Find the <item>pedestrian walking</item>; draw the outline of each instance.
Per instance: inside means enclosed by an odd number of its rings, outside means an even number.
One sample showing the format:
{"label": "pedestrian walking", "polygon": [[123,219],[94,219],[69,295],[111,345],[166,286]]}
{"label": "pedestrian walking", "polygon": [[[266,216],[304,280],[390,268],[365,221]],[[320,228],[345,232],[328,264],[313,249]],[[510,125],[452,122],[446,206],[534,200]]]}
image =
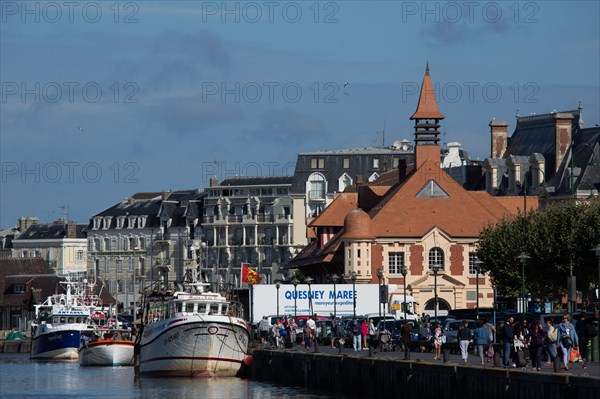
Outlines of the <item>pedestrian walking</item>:
{"label": "pedestrian walking", "polygon": [[548,355],[549,360],[547,364],[549,365],[554,363],[554,362],[557,357],[557,348],[558,330],[554,327],[552,319],[548,319],[546,322],[546,338],[545,336],[546,343],[546,348]]}
{"label": "pedestrian walking", "polygon": [[562,358],[565,371],[569,369],[569,362],[571,350],[574,348],[577,348],[579,343],[577,334],[574,327],[570,322],[570,317],[567,313],[563,316],[563,320],[560,324],[558,328],[558,338],[557,340],[559,348],[562,350],[563,358]]}
{"label": "pedestrian walking", "polygon": [[376,329],[375,327],[372,319],[369,319],[368,331],[369,341],[369,347],[370,347],[374,349],[375,348],[376,336]]}
{"label": "pedestrian walking", "polygon": [[368,350],[367,337],[368,339],[368,325],[366,317],[362,322],[361,325],[362,348],[364,350]]}
{"label": "pedestrian walking", "polygon": [[586,369],[586,364],[588,356],[588,349],[589,339],[587,330],[588,322],[585,311],[580,312],[580,319],[575,324],[575,330],[577,334],[579,341],[579,350],[582,362],[582,367]]}
{"label": "pedestrian walking", "polygon": [[353,337],[353,348],[355,352],[361,350],[361,329],[359,325],[358,324],[357,320],[353,320],[351,330]]}
{"label": "pedestrian walking", "polygon": [[464,364],[467,364],[468,356],[468,350],[469,344],[472,338],[471,332],[468,326],[468,322],[464,319],[461,324],[457,333],[457,337],[459,342],[459,346],[461,351],[461,356]]}
{"label": "pedestrian walking", "polygon": [[263,344],[267,343],[270,326],[268,319],[267,321],[267,316],[263,316],[259,323],[258,328],[260,336],[261,342]]}
{"label": "pedestrian walking", "polygon": [[484,326],[484,322],[481,320],[477,320],[477,327],[474,332],[474,335],[473,339],[478,351],[478,354],[480,359],[481,365],[484,365],[484,353],[487,351],[489,343],[490,343],[488,329]]}
{"label": "pedestrian walking", "polygon": [[544,343],[544,332],[542,328],[541,324],[539,320],[535,320],[533,324],[530,328],[529,351],[532,364],[532,369],[535,371],[541,371],[541,365],[542,351]]}

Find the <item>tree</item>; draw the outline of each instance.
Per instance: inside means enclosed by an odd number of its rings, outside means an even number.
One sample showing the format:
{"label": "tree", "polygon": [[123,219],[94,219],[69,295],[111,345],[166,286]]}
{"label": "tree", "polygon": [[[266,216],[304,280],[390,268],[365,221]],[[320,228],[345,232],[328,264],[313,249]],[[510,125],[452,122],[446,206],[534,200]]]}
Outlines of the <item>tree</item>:
{"label": "tree", "polygon": [[530,256],[525,267],[525,279],[526,291],[541,299],[556,299],[566,292],[566,282],[572,266],[573,275],[577,276],[577,289],[586,291],[597,283],[597,261],[591,249],[600,243],[600,198],[596,197],[590,201],[577,203],[573,202],[551,205],[543,209],[524,215],[503,219],[495,225],[487,225],[480,235],[478,255],[483,262],[482,269],[491,274],[492,280],[497,287],[499,295],[513,297],[521,296],[521,268],[518,257],[522,252]]}

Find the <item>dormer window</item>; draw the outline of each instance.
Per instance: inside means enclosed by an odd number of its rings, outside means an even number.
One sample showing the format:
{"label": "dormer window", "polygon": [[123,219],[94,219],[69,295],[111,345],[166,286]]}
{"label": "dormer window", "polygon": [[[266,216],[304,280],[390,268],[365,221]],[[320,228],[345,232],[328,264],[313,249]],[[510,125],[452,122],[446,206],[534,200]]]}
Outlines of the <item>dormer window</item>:
{"label": "dormer window", "polygon": [[416,198],[448,198],[449,196],[434,180],[430,180],[421,191],[417,194]]}
{"label": "dormer window", "polygon": [[101,228],[102,218],[98,217],[94,218],[93,219],[93,230],[97,230]]}
{"label": "dormer window", "polygon": [[129,216],[128,219],[128,224],[127,228],[130,229],[136,228],[135,227],[137,217],[135,216]]}
{"label": "dormer window", "polygon": [[118,229],[122,229],[124,227],[125,217],[126,216],[119,216],[117,219],[117,224],[116,228]]}
{"label": "dormer window", "polygon": [[112,217],[108,216],[103,218],[103,229],[105,229],[105,230],[110,228],[110,224],[111,224]]}

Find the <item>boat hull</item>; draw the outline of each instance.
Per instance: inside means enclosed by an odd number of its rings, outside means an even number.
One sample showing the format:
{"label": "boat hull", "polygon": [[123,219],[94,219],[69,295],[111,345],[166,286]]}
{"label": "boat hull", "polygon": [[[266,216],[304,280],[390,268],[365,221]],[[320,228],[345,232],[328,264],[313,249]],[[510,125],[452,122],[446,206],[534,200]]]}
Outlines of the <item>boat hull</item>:
{"label": "boat hull", "polygon": [[239,370],[246,354],[248,344],[249,334],[243,320],[224,316],[214,316],[211,321],[197,317],[187,317],[175,320],[167,320],[146,326],[140,344],[140,355],[139,369],[140,375],[168,377],[218,377],[235,376]]}
{"label": "boat hull", "polygon": [[133,341],[116,340],[114,341],[108,341],[92,342],[82,346],[79,350],[79,362],[80,366],[132,366],[134,363],[134,345]]}
{"label": "boat hull", "polygon": [[72,329],[63,329],[55,331],[51,330],[45,333],[33,337],[31,348],[31,359],[58,360],[75,360],[79,358],[78,351],[83,342],[91,341],[92,332],[84,332],[80,330]]}

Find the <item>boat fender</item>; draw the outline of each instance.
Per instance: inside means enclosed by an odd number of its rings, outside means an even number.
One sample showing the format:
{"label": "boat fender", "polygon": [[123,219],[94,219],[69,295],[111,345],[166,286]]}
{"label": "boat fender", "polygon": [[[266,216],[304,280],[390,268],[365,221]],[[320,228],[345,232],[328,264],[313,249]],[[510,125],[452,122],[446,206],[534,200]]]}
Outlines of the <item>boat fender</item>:
{"label": "boat fender", "polygon": [[243,360],[243,364],[247,366],[251,366],[253,361],[253,357],[250,355],[245,355],[244,359]]}

